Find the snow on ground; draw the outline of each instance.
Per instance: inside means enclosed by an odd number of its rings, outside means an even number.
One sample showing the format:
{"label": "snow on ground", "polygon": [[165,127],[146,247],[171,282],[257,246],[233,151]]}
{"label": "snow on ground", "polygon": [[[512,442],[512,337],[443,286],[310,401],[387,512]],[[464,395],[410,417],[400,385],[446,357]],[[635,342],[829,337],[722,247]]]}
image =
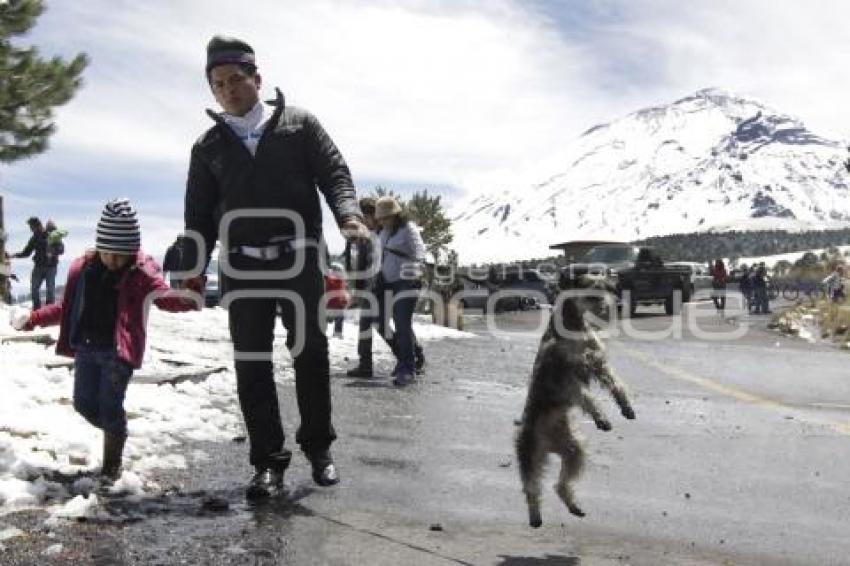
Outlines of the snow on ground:
{"label": "snow on ground", "polygon": [[[237,399],[226,311],[218,308],[189,313],[175,314],[152,310],[148,327],[148,347],[144,366],[133,375],[124,404],[128,417],[129,436],[124,455],[124,474],[111,491],[138,495],[158,489],[151,480],[153,469],[185,467],[187,458],[206,459],[202,451],[187,452],[185,446],[189,441],[226,441],[245,434]],[[95,514],[96,495],[88,495],[95,483],[90,477],[101,467],[102,434],[73,410],[73,372],[67,365],[51,368],[51,364],[71,361],[54,355],[54,347],[27,341],[12,341],[28,333],[16,332],[9,326],[10,308],[0,304],[0,359],[2,363],[0,406],[0,515],[23,508],[52,504],[53,517],[72,517]],[[332,374],[347,370],[356,359],[357,311],[347,312],[343,339],[329,338]],[[276,377],[279,381],[294,380],[290,357],[284,346],[285,333],[278,322],[275,355]],[[472,335],[433,325],[418,316],[413,325],[421,342]],[[381,340],[374,340],[376,363],[392,356]],[[58,327],[37,330],[29,335],[58,336]]]}

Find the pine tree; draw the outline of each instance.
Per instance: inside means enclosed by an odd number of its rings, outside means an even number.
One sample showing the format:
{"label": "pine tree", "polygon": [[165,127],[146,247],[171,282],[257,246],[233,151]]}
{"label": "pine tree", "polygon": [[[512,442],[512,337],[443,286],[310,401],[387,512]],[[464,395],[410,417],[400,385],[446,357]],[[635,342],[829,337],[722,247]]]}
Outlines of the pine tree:
{"label": "pine tree", "polygon": [[389,189],[381,185],[377,185],[374,189],[374,193],[373,195],[376,199],[382,197],[389,196],[394,198],[404,207],[404,200],[400,195],[396,193],[391,189]]}
{"label": "pine tree", "polygon": [[430,196],[427,191],[415,192],[407,203],[407,210],[411,218],[422,230],[422,239],[427,250],[433,255],[435,263],[439,263],[440,253],[447,249],[453,238],[451,231],[451,222],[446,216],[442,206],[440,196]]}
{"label": "pine tree", "polygon": [[69,101],[82,83],[81,75],[88,63],[88,57],[83,53],[78,54],[69,63],[58,57],[47,60],[41,57],[36,47],[20,48],[12,45],[11,38],[25,34],[35,25],[37,19],[44,11],[43,0],[0,0],[0,162],[11,162],[38,154],[46,150],[49,136],[56,130],[53,121],[53,108]]}

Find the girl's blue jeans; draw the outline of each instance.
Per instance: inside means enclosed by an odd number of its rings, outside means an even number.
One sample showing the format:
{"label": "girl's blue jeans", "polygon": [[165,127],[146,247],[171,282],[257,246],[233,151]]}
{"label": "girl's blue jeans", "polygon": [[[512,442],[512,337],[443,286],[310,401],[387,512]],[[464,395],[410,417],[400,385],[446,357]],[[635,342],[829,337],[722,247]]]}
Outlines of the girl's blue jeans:
{"label": "girl's blue jeans", "polygon": [[74,407],[77,412],[93,425],[111,434],[122,436],[127,434],[127,420],[123,404],[126,390],[133,371],[133,367],[118,359],[114,349],[103,349],[81,346],[77,351],[75,357],[74,398]]}

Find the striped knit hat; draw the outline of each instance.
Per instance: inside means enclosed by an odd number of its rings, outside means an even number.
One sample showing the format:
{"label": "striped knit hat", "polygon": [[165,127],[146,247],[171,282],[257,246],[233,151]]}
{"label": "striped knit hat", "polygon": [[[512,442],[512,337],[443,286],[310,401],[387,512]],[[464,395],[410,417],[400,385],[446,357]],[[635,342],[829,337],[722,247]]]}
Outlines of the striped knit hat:
{"label": "striped knit hat", "polygon": [[136,213],[127,198],[113,199],[105,205],[102,215],[97,227],[96,244],[96,250],[106,252],[132,254],[138,251],[140,247],[141,235]]}

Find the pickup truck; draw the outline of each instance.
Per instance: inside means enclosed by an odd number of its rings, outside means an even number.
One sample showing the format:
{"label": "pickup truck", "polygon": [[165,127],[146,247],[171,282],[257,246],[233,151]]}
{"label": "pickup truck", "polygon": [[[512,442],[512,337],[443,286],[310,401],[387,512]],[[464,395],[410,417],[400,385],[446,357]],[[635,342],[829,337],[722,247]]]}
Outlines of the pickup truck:
{"label": "pickup truck", "polygon": [[639,305],[663,304],[668,315],[677,314],[682,303],[690,300],[693,288],[690,269],[684,266],[665,265],[659,256],[652,248],[635,246],[627,244],[605,244],[590,249],[574,263],[564,267],[561,277],[573,278],[586,274],[598,275],[608,278],[618,291],[618,307],[623,308],[628,307],[630,313],[634,314]]}

